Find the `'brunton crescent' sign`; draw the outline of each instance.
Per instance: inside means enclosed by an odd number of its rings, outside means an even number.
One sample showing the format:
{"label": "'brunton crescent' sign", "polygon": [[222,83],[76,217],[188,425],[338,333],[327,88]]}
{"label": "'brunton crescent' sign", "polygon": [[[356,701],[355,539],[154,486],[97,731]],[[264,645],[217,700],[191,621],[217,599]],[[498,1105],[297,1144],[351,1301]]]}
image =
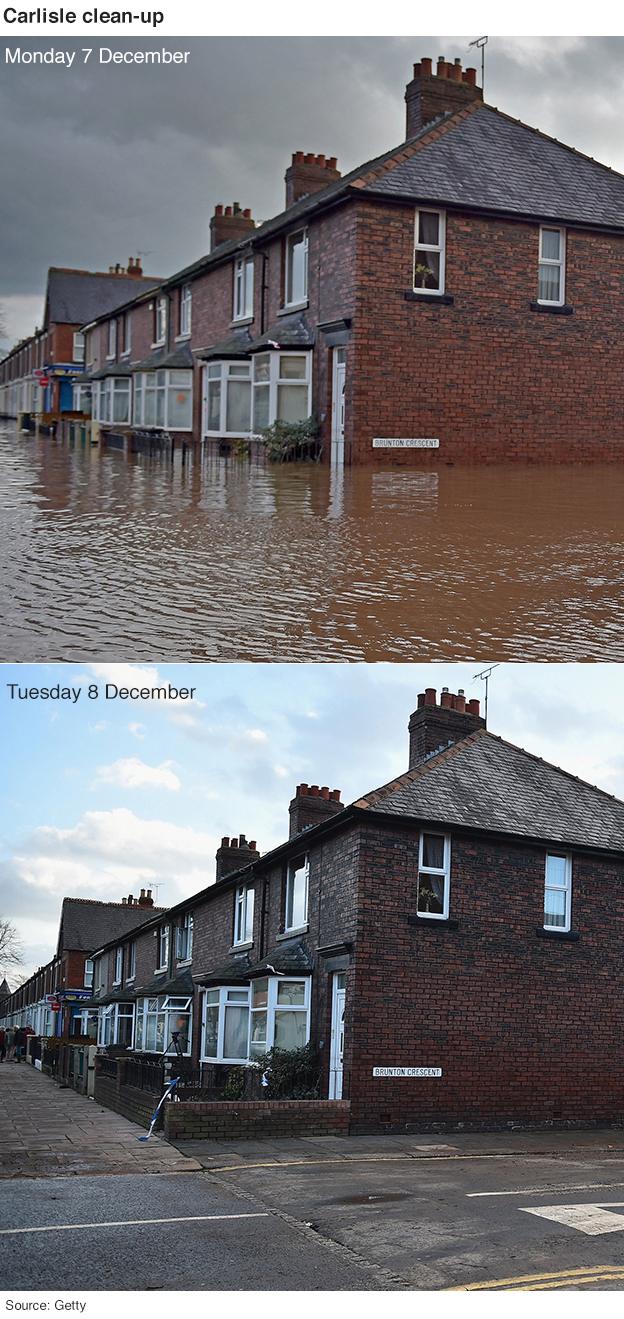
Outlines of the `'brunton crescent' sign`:
{"label": "'brunton crescent' sign", "polygon": [[417,1078],[437,1078],[442,1076],[442,1069],[435,1067],[384,1067],[378,1066],[372,1068],[372,1073],[374,1077],[394,1077]]}
{"label": "'brunton crescent' sign", "polygon": [[439,449],[440,442],[438,438],[381,438],[377,437],[372,439],[372,448],[422,449]]}

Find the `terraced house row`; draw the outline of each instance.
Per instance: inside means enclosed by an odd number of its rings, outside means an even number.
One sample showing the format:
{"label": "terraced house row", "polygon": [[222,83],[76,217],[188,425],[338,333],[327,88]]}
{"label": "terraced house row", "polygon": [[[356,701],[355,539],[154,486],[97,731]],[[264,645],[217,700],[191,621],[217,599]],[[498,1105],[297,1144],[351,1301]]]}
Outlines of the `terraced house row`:
{"label": "terraced house row", "polygon": [[92,992],[83,1008],[102,1052],[150,1060],[164,1055],[189,1072],[199,1093],[226,1098],[233,1068],[238,1076],[274,1046],[290,1051],[310,1042],[319,1067],[321,1100],[341,1101],[351,1131],[400,1130],[446,1125],[503,1126],[509,1123],[576,1123],[620,1121],[624,1065],[621,1025],[624,856],[624,803],[487,731],[476,700],[428,688],[409,719],[409,754],[404,774],[344,807],[338,790],[300,783],[290,803],[288,838],[264,855],[242,835],[221,840],[213,883],[168,910],[140,910],[141,926],[117,931],[92,952]]}
{"label": "terraced house row", "polygon": [[624,177],[483,102],[475,71],[440,57],[435,70],[429,57],[416,64],[407,89],[405,138],[398,146],[341,176],[335,157],[296,151],[286,172],[285,206],[276,216],[259,224],[239,203],[214,208],[209,254],[115,308],[103,307],[81,328],[85,338],[85,376],[91,388],[95,437],[146,432],[221,444],[262,437],[273,422],[295,423],[313,418],[319,427],[323,456],[337,463],[582,462],[621,461],[624,442],[622,397]]}

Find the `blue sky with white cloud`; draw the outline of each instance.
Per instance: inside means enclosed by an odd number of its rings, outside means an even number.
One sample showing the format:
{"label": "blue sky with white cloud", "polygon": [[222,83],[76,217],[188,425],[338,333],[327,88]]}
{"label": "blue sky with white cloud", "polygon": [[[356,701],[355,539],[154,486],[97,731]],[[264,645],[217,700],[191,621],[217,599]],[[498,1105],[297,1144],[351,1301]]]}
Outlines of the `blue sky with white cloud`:
{"label": "blue sky with white cloud", "polygon": [[[424,686],[464,688],[468,696],[483,696],[483,684],[473,677],[482,664],[418,665],[73,665],[4,666],[0,675],[0,711],[5,732],[0,803],[0,914],[15,922],[25,945],[25,972],[48,959],[53,951],[62,896],[79,896],[115,900],[142,887],[155,886],[159,902],[168,905],[214,880],[214,854],[222,835],[244,833],[266,851],[288,836],[288,804],[298,781],[339,787],[346,803],[404,770],[407,763],[407,720]],[[624,798],[624,703],[620,665],[505,664],[495,669],[490,688],[489,729]],[[105,683],[153,687],[163,683],[197,688],[192,702],[104,700]],[[9,699],[10,682],[22,689],[60,684],[82,690],[77,702]],[[87,685],[97,684],[99,699],[88,700]]]}

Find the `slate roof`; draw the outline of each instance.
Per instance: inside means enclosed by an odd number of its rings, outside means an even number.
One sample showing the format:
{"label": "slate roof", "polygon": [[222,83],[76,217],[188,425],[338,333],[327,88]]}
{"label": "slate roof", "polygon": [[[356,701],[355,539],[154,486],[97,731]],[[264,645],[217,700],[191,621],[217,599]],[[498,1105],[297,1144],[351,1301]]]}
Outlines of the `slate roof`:
{"label": "slate roof", "polygon": [[184,343],[169,352],[163,348],[158,350],[147,358],[139,362],[132,362],[131,371],[136,373],[161,369],[191,369],[195,363],[189,343]]}
{"label": "slate roof", "polygon": [[118,903],[107,903],[91,899],[65,898],[62,905],[58,950],[69,949],[88,953],[100,949],[107,941],[119,939],[132,929],[140,926],[167,908],[129,906]]}
{"label": "slate roof", "polygon": [[194,986],[190,968],[187,969],[168,979],[164,975],[156,976],[147,982],[134,988],[131,994],[126,993],[125,998],[136,998],[142,996],[161,996],[166,995],[178,997],[191,997],[194,992]]}
{"label": "slate roof", "polygon": [[254,353],[277,344],[281,348],[295,348],[302,349],[314,347],[315,338],[314,333],[309,326],[302,312],[282,317],[279,321],[272,324],[264,334],[253,340],[249,351]]}
{"label": "slate roof", "polygon": [[48,273],[45,324],[59,323],[85,325],[100,316],[108,313],[150,288],[156,287],[161,281],[157,278],[124,276],[51,267]]}
{"label": "slate roof", "polygon": [[249,973],[249,978],[255,977],[274,972],[281,974],[308,974],[313,970],[311,958],[301,939],[285,940],[269,951],[264,959],[253,964]]}
{"label": "slate roof", "polygon": [[202,360],[208,360],[215,358],[222,360],[243,358],[247,356],[252,342],[252,337],[247,327],[233,331],[231,335],[211,347],[195,351],[195,356]]}
{"label": "slate roof", "polygon": [[433,823],[494,831],[565,845],[589,847],[624,852],[624,802],[484,730],[480,730],[430,758],[426,762],[354,803],[356,808],[421,819]]}

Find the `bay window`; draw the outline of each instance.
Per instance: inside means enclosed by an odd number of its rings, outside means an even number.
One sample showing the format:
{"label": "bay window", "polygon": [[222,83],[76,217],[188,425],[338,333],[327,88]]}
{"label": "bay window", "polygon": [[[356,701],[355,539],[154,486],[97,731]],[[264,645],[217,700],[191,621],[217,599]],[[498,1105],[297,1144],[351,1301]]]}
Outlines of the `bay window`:
{"label": "bay window", "polygon": [[136,1029],[134,1051],[142,1052],[175,1054],[173,1035],[177,1033],[183,1054],[190,1054],[191,1026],[191,998],[160,996],[140,999],[137,1004]]}
{"label": "bay window", "polygon": [[308,293],[308,237],[307,230],[301,230],[288,236],[286,244],[285,293],[285,306],[297,306],[307,301]]}
{"label": "bay window", "polygon": [[127,1048],[132,1048],[132,1043],[134,1020],[134,1005],[130,1002],[120,1002],[106,1005],[99,1010],[97,1043],[101,1047],[107,1047],[111,1045],[120,1045]]}
{"label": "bay window", "polygon": [[234,295],[233,320],[253,319],[254,270],[254,257],[240,257],[235,261],[234,274]]}
{"label": "bay window", "polygon": [[157,429],[169,429],[179,431],[190,431],[192,427],[192,370],[159,370],[150,372],[136,373],[134,387],[134,408],[133,417],[134,425]]}
{"label": "bay window", "polygon": [[311,354],[304,352],[273,352],[256,354],[253,363],[253,433],[257,434],[276,421],[295,423],[306,420],[310,416],[311,400]]}
{"label": "bay window", "polygon": [[557,228],[541,227],[539,241],[538,289],[538,302],[548,305],[563,305],[565,298],[565,231]]}
{"label": "bay window", "polygon": [[309,868],[309,858],[305,856],[294,861],[287,868],[284,915],[284,931],[302,928],[307,924],[308,916]]}
{"label": "bay window", "polygon": [[204,433],[210,435],[231,436],[235,438],[243,438],[249,436],[251,429],[251,366],[249,362],[222,361],[210,363],[205,369],[204,410]]}
{"label": "bay window", "polygon": [[201,1061],[244,1064],[250,1062],[273,1047],[289,1050],[303,1047],[308,1042],[310,1023],[310,979],[281,976],[269,976],[255,979],[250,986],[223,986],[205,990],[201,1045]]}
{"label": "bay window", "polygon": [[450,836],[434,833],[425,832],[420,835],[419,854],[417,900],[417,913],[420,917],[436,919],[448,919],[450,895],[450,865],[451,857]]}
{"label": "bay window", "polygon": [[254,895],[253,887],[241,886],[236,889],[235,898],[233,945],[252,943],[253,939]]}
{"label": "bay window", "polygon": [[248,987],[224,987],[206,990],[204,997],[204,1013],[201,1050],[202,1060],[245,1064],[248,1060],[249,1004],[250,993]]}
{"label": "bay window", "polygon": [[445,214],[441,211],[421,209],[416,211],[413,287],[415,292],[444,294],[445,260]]}
{"label": "bay window", "polygon": [[544,913],[544,929],[553,931],[568,932],[571,926],[572,861],[569,855],[548,854],[546,857],[545,874]]}
{"label": "bay window", "polygon": [[110,377],[93,383],[93,412],[96,420],[105,424],[125,425],[130,423],[130,377]]}

